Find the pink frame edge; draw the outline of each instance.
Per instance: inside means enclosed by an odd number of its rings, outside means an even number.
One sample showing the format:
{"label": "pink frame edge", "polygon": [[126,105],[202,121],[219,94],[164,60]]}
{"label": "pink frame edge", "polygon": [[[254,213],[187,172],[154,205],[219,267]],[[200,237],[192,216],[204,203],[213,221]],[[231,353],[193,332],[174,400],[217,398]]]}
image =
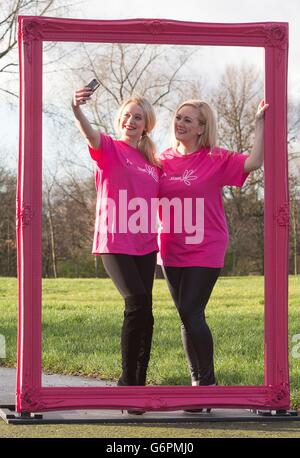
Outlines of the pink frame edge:
{"label": "pink frame edge", "polygon": [[[19,287],[16,404],[17,412],[38,412],[65,409],[124,409],[132,407],[164,411],[196,406],[231,408],[276,409],[288,409],[290,405],[288,355],[288,249],[289,207],[287,153],[287,73],[288,51],[288,24],[283,22],[232,24],[222,24],[187,22],[161,19],[107,20],[82,20],[27,16],[19,16],[20,101],[20,127],[17,202],[18,283]],[[265,97],[270,106],[265,122],[265,334],[265,384],[257,386],[226,386],[208,387],[168,386],[126,387],[42,387],[42,325],[41,314],[42,276],[41,265],[42,163],[42,55],[43,41],[108,42],[133,43],[264,47],[265,51]]]}

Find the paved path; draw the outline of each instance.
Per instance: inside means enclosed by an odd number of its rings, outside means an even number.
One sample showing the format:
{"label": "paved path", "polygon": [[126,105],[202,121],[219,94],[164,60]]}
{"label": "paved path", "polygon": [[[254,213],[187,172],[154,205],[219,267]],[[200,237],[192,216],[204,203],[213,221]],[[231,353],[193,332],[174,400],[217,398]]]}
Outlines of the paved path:
{"label": "paved path", "polygon": [[[53,375],[47,375],[43,374],[42,382],[43,386],[84,386],[82,387],[91,386],[112,386],[115,384],[108,382],[97,379],[75,376]],[[16,372],[16,368],[12,368],[0,367],[0,405],[7,405],[14,404],[15,400]]]}

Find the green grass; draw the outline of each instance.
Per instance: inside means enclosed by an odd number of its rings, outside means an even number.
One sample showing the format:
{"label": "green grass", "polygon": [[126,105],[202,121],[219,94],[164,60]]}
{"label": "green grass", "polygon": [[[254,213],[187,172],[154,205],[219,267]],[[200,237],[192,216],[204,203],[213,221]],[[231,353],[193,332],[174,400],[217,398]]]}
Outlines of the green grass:
{"label": "green grass", "polygon": [[[99,424],[95,425],[76,424],[68,425],[62,425],[58,424],[52,425],[8,425],[0,421],[0,438],[103,438],[110,439],[112,444],[114,438],[171,438],[169,439],[180,438],[206,439],[215,438],[300,438],[299,422],[289,422],[285,421],[273,423],[262,422],[258,423],[193,423],[180,423],[164,425],[158,424],[131,424],[127,425],[119,424],[103,425]],[[199,446],[203,452],[203,442]],[[24,443],[22,443],[22,449],[24,452]],[[211,444],[208,445],[211,451]],[[76,447],[81,444],[76,443]]]}
{"label": "green grass", "polygon": [[[109,279],[59,279],[43,281],[43,370],[48,373],[77,374],[111,380],[116,380],[120,372],[120,333],[123,315],[123,301]],[[214,337],[216,374],[220,385],[235,385],[262,384],[264,379],[264,367],[263,356],[264,350],[263,295],[263,277],[222,277],[218,281],[207,308],[206,315]],[[181,385],[190,383],[187,366],[180,339],[180,325],[177,312],[172,302],[164,280],[156,280],[154,291],[154,310],[155,326],[151,359],[148,374],[148,384]],[[0,334],[5,335],[7,351],[6,358],[0,361],[1,365],[14,366],[16,362],[17,282],[12,278],[0,278]],[[299,277],[290,277],[289,288],[289,331],[291,383],[293,408],[300,405],[300,358],[292,357],[293,335],[300,334],[300,315],[299,311],[300,281]]]}

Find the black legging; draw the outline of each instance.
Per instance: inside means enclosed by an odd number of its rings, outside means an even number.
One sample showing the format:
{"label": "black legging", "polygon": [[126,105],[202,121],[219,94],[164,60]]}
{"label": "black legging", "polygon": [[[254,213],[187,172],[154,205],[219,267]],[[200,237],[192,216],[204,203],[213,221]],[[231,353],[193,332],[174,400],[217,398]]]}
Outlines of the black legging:
{"label": "black legging", "polygon": [[220,268],[193,267],[172,267],[164,266],[163,270],[169,289],[182,321],[181,328],[182,343],[188,360],[192,382],[198,382],[202,385],[212,385],[216,383],[214,371],[213,350],[213,340],[211,332],[205,320],[205,308],[221,270]]}
{"label": "black legging", "polygon": [[156,252],[141,256],[128,255],[124,254],[105,254],[101,255],[104,267],[107,273],[114,283],[125,300],[125,307],[123,324],[121,334],[122,369],[122,373],[118,382],[118,386],[127,385],[145,385],[146,381],[146,375],[150,356],[154,321],[152,311],[152,293],[156,264]]}

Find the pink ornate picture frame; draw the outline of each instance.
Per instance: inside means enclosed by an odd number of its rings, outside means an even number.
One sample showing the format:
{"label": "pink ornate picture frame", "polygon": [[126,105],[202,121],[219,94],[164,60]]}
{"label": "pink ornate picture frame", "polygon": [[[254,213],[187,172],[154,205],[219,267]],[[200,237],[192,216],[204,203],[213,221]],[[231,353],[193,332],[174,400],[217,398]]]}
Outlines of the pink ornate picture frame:
{"label": "pink ornate picture frame", "polygon": [[[148,410],[173,410],[200,405],[207,407],[269,409],[288,409],[290,405],[288,355],[288,243],[289,209],[287,158],[287,72],[288,50],[288,23],[278,23],[218,24],[146,19],[109,21],[64,19],[41,17],[19,16],[20,97],[20,128],[17,203],[18,281],[19,287],[18,338],[16,408],[18,412],[38,412],[63,409],[114,409],[138,407]],[[42,272],[41,267],[42,235],[42,77],[43,65],[42,48],[45,41],[102,42],[260,47],[265,49],[265,101],[270,104],[265,121],[265,312],[265,374],[264,385],[254,386],[228,386],[206,387],[172,386],[125,387],[42,387],[42,325],[41,314]]]}

